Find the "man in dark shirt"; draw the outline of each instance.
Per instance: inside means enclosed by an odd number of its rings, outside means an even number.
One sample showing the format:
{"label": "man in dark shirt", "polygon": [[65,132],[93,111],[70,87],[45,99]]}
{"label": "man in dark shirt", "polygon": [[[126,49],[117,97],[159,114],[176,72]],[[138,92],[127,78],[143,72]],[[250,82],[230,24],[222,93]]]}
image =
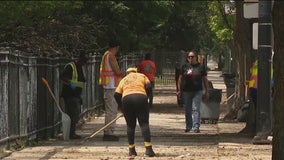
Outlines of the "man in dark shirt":
{"label": "man in dark shirt", "polygon": [[84,86],[85,78],[83,72],[82,66],[86,64],[88,59],[84,56],[86,55],[81,54],[78,60],[76,60],[67,64],[66,65],[63,71],[60,75],[60,79],[63,83],[63,86],[61,96],[64,100],[66,112],[70,117],[71,121],[70,132],[70,139],[77,139],[81,138],[80,136],[75,134],[75,129],[77,121],[78,123],[80,111],[80,106],[82,103],[82,97],[81,99],[82,90]]}

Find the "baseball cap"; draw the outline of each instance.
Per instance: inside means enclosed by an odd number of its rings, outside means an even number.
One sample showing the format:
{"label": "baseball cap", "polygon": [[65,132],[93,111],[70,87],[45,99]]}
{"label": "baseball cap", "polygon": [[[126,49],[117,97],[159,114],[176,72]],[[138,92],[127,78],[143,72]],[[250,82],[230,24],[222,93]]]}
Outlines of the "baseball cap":
{"label": "baseball cap", "polygon": [[126,72],[137,72],[137,68],[135,67],[131,67],[127,69]]}

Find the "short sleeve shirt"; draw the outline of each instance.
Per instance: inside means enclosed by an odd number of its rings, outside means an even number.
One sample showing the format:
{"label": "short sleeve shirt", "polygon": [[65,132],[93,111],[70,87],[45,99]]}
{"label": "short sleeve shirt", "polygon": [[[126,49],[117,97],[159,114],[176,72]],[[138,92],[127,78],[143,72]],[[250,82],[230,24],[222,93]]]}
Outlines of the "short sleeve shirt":
{"label": "short sleeve shirt", "polygon": [[154,81],[156,69],[155,63],[153,61],[149,60],[144,60],[140,62],[139,67],[139,72],[145,74],[147,76],[150,81]]}
{"label": "short sleeve shirt", "polygon": [[182,91],[190,92],[193,91],[198,91],[203,89],[202,80],[203,77],[208,75],[204,65],[199,63],[192,65],[188,63],[182,66],[182,69],[180,74],[182,74],[182,80],[181,87]]}
{"label": "short sleeve shirt", "polygon": [[144,74],[138,73],[131,73],[129,74],[121,80],[115,92],[122,94],[122,97],[124,97],[131,94],[142,94],[146,95],[145,86],[148,83],[150,83],[149,79]]}

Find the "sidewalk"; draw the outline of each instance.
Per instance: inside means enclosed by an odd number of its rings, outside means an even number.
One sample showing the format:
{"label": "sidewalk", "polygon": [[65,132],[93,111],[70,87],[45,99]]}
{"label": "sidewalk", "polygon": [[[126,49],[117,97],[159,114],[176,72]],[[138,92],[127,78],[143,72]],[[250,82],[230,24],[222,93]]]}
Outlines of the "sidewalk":
{"label": "sidewalk", "polygon": [[[248,137],[237,133],[246,125],[244,123],[232,122],[229,123],[220,121],[216,124],[201,124],[201,133],[184,132],[185,123],[184,116],[184,110],[176,104],[175,86],[167,86],[167,93],[158,92],[161,86],[157,86],[154,99],[154,105],[150,115],[150,125],[152,137],[153,148],[158,157],[149,158],[143,157],[144,151],[143,141],[138,124],[136,130],[136,148],[138,156],[133,159],[161,159],[166,160],[170,159],[199,160],[253,160],[257,159],[266,160],[271,160],[272,149],[272,145],[254,145],[251,143],[252,137]],[[13,153],[8,157],[3,160],[34,159],[77,159],[84,160],[88,159],[107,160],[129,159],[128,154],[128,146],[126,132],[126,127],[124,118],[120,118],[117,122],[118,129],[116,133],[120,138],[120,142],[108,142],[102,141],[102,132],[90,140],[83,143],[79,140],[64,141],[61,139],[52,139],[48,141],[41,142],[38,146],[30,147],[24,149]],[[103,126],[104,117],[97,117],[86,123],[78,133],[83,136],[87,136],[98,129]],[[222,89],[225,93],[222,77],[220,77],[220,72],[216,71],[210,71],[207,78],[212,81],[214,88]]]}

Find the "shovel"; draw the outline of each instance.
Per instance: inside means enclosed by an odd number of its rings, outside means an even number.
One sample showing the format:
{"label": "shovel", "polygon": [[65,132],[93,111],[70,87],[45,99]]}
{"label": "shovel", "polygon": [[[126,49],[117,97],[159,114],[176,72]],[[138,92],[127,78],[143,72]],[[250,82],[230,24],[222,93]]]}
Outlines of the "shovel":
{"label": "shovel", "polygon": [[50,93],[55,102],[57,107],[59,110],[61,114],[62,122],[63,138],[65,140],[69,140],[70,130],[71,120],[69,116],[65,113],[62,110],[51,89],[49,85],[47,80],[46,79],[42,77],[42,81],[45,85]]}

